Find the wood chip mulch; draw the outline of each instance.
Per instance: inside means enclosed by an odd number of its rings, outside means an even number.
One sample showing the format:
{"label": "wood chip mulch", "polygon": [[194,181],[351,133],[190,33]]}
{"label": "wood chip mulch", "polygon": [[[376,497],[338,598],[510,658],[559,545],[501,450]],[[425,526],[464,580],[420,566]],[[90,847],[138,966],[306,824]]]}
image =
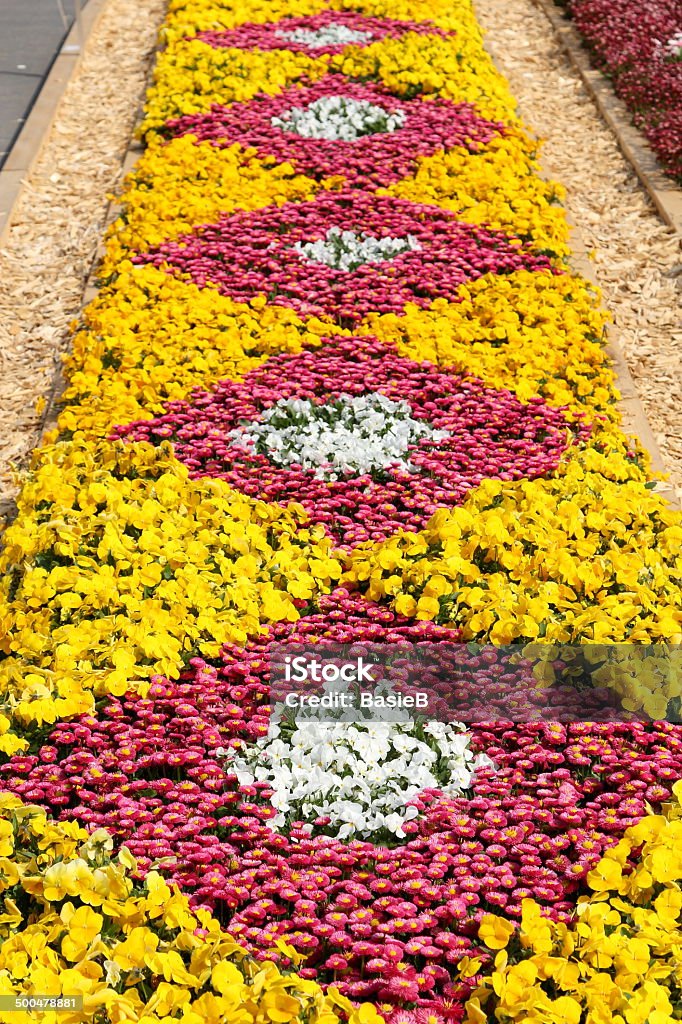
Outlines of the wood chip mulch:
{"label": "wood chip mulch", "polygon": [[677,497],[682,501],[682,258],[679,238],[663,224],[557,41],[549,21],[531,0],[474,0],[477,14],[496,62],[507,77],[524,121],[544,140],[543,154],[547,169],[568,189],[567,209],[588,248],[607,307],[613,315],[621,344],[648,420],[656,438]]}
{"label": "wood chip mulch", "polygon": [[143,93],[165,6],[163,0],[110,0],[87,43],[82,60],[61,101],[53,126],[13,214],[12,224],[0,250],[0,277],[4,283],[0,300],[0,514],[6,510],[19,485],[15,467],[22,467],[39,438],[41,406],[50,392],[60,358],[69,338],[69,325],[79,312],[85,285],[105,223],[108,196],[119,182],[122,159],[128,146]]}

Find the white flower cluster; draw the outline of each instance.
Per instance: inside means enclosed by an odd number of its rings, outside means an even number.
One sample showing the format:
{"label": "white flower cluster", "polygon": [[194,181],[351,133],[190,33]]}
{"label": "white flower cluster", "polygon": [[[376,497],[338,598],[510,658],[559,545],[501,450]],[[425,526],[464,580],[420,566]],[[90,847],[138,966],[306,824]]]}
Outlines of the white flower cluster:
{"label": "white flower cluster", "polygon": [[275,33],[278,37],[288,41],[313,48],[319,48],[327,46],[341,46],[366,43],[373,37],[371,32],[351,29],[341,23],[332,22],[322,28],[315,30],[300,28],[287,31],[282,29]]}
{"label": "white flower cluster", "polygon": [[282,117],[274,116],[270,120],[273,126],[306,138],[331,140],[355,141],[364,136],[380,133],[392,132],[404,125],[405,115],[404,110],[389,111],[368,101],[340,95],[333,95],[319,98],[305,107],[294,107],[283,113]]}
{"label": "white flower cluster", "polygon": [[350,472],[362,474],[396,464],[409,471],[412,467],[403,458],[409,446],[422,439],[442,440],[448,436],[446,431],[435,430],[429,424],[412,418],[408,402],[391,400],[379,393],[374,392],[361,396],[342,395],[327,404],[315,404],[307,399],[283,399],[264,412],[261,420],[233,430],[228,435],[232,440],[252,446],[280,466],[298,464],[304,469],[314,469],[318,479],[335,480],[339,473]]}
{"label": "white flower cluster", "polygon": [[406,805],[424,788],[439,789],[447,795],[457,795],[470,786],[476,767],[493,764],[485,755],[475,756],[469,748],[469,737],[461,723],[443,724],[435,721],[419,727],[414,723],[375,723],[361,724],[304,722],[288,738],[281,738],[279,726],[271,726],[270,735],[239,751],[221,751],[227,758],[226,770],[237,775],[240,783],[267,782],[272,789],[271,803],[278,813],[269,823],[275,830],[294,820],[307,822],[310,831],[315,820],[323,816],[331,819],[329,826],[341,840],[352,836],[364,837],[386,831],[399,838],[405,838],[404,824],[420,814],[416,807]]}
{"label": "white flower cluster", "polygon": [[305,258],[341,271],[353,271],[363,264],[382,262],[408,251],[420,251],[421,245],[411,233],[404,237],[385,236],[381,237],[372,236],[364,232],[358,234],[350,230],[345,231],[337,227],[330,227],[324,238],[313,242],[297,242],[293,249]]}
{"label": "white flower cluster", "polygon": [[678,31],[668,40],[663,45],[663,50],[666,56],[671,57],[677,60],[682,60],[682,31]]}

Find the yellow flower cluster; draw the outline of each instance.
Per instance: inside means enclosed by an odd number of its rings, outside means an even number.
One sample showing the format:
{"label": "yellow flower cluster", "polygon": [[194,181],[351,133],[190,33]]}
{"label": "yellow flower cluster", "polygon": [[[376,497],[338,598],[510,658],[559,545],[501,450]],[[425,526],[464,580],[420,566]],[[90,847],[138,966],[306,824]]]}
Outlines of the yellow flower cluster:
{"label": "yellow flower cluster", "polygon": [[385,541],[356,548],[347,558],[344,582],[361,588],[371,600],[388,601],[400,613],[460,626],[466,640],[506,644],[541,638],[549,642],[682,642],[682,611],[680,603],[681,518],[641,481],[641,470],[624,455],[588,448],[567,459],[553,478],[514,482],[485,481],[458,508],[436,512],[426,529],[416,534],[402,532]]}
{"label": "yellow flower cluster", "polygon": [[678,1020],[682,996],[682,824],[679,801],[682,796],[682,781],[673,787],[677,802],[667,815],[650,815],[631,828],[586,877],[594,895],[580,899],[575,920],[569,926],[543,918],[540,907],[530,899],[523,901],[520,927],[494,915],[483,916],[478,934],[487,947],[496,952],[492,974],[484,979],[467,1004],[466,1024],[513,1024],[671,1024]]}
{"label": "yellow flower cluster", "polygon": [[[187,898],[152,870],[142,882],[135,879],[136,862],[125,846],[113,857],[113,840],[103,828],[90,834],[75,823],[55,823],[42,810],[6,793],[0,795],[0,996],[80,996],[83,1011],[23,1011],[21,1018],[49,1024],[78,1024],[85,1019],[95,1024],[151,1024],[181,1019],[186,1024],[339,1024],[341,1016],[351,1024],[382,1024],[382,1019],[368,1003],[356,1008],[332,987],[325,994],[319,985],[272,961],[258,962],[244,951],[206,910],[191,911]],[[295,951],[281,941],[274,953],[285,963],[299,960]],[[15,1024],[17,1013],[0,1011],[1,1024]]]}
{"label": "yellow flower cluster", "polygon": [[436,299],[428,311],[408,304],[402,316],[369,314],[360,329],[396,345],[400,354],[418,361],[424,359],[482,379],[487,385],[514,391],[523,402],[538,395],[551,405],[568,406],[573,412],[615,419],[613,371],[605,359],[602,339],[607,319],[582,279],[568,273],[557,277],[523,270],[506,276],[487,275],[460,288],[457,304]]}
{"label": "yellow flower cluster", "polygon": [[[443,28],[455,28],[456,36],[447,38],[410,33],[400,37],[383,40],[365,48],[349,47],[347,51],[331,59],[331,66],[351,77],[376,79],[396,94],[407,98],[439,96],[457,102],[473,103],[484,118],[516,122],[515,105],[505,81],[495,70],[490,57],[483,48],[480,32],[468,2],[464,5],[455,5],[460,11],[449,17],[430,17]],[[398,13],[392,12],[390,17],[399,17]]]}
{"label": "yellow flower cluster", "polygon": [[238,379],[273,353],[299,351],[304,346],[317,345],[322,335],[338,332],[333,326],[311,318],[303,321],[293,310],[255,302],[248,306],[224,297],[212,288],[201,289],[152,266],[134,267],[124,260],[115,279],[88,305],[73,339],[73,349],[66,362],[67,387],[63,396],[66,405],[59,417],[60,434],[78,439],[106,436],[116,424],[158,416],[165,402],[186,397],[196,386],[208,387],[221,378]]}
{"label": "yellow flower cluster", "polygon": [[104,441],[94,444],[71,442],[44,448],[21,495],[18,520],[7,530],[0,569],[4,572],[0,594],[0,689],[5,714],[0,716],[0,748],[8,753],[25,745],[14,732],[86,710],[92,703],[92,693],[123,693],[131,686],[142,690],[149,677],[158,672],[176,677],[184,659],[197,652],[214,657],[224,642],[242,642],[264,622],[299,617],[294,602],[331,589],[342,570],[320,528],[306,529],[300,505],[285,509],[247,499],[218,480],[190,481],[187,470],[165,447]]}
{"label": "yellow flower cluster", "polygon": [[421,159],[414,177],[403,179],[381,192],[416,202],[438,205],[453,212],[467,222],[481,224],[516,236],[530,243],[532,248],[555,257],[566,258],[571,250],[567,246],[565,212],[559,204],[564,194],[559,184],[539,178],[536,152],[537,146],[519,129],[511,127],[504,136],[491,140],[483,150],[471,155],[462,147]]}
{"label": "yellow flower cluster", "polygon": [[153,136],[125,184],[124,198],[125,214],[115,222],[108,236],[106,257],[100,271],[102,278],[116,271],[121,261],[132,252],[145,251],[169,239],[190,231],[198,225],[216,221],[221,213],[230,213],[237,209],[251,210],[288,201],[312,199],[321,186],[303,175],[296,173],[290,164],[277,164],[272,160],[254,158],[254,151],[247,151],[237,145],[221,150],[206,142],[198,144],[193,136],[182,136],[167,142]]}
{"label": "yellow flower cluster", "polygon": [[250,22],[261,24],[278,20],[283,17],[297,17],[318,14],[329,6],[326,0],[232,0],[169,0],[166,20],[161,30],[161,39],[169,47],[173,42],[206,30],[228,30]]}
{"label": "yellow flower cluster", "polygon": [[[372,17],[389,17],[403,20],[428,21],[444,29],[456,32],[461,41],[473,40],[473,45],[480,47],[482,37],[470,0],[330,0],[329,6],[335,10],[355,10]],[[501,78],[498,72],[493,72]]]}
{"label": "yellow flower cluster", "polygon": [[157,61],[153,84],[148,91],[144,119],[139,129],[140,136],[144,138],[151,132],[159,130],[167,120],[185,115],[209,111],[213,104],[228,104],[233,102],[251,100],[258,92],[273,95],[303,77],[314,80],[326,72],[328,65],[326,61],[284,51],[270,52],[215,48],[200,40],[182,39],[161,52]]}

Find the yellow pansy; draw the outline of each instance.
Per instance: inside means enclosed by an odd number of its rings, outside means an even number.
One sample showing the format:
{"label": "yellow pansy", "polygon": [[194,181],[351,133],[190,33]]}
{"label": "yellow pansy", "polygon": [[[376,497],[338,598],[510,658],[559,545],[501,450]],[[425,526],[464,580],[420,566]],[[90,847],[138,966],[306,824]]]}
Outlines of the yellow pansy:
{"label": "yellow pansy", "polygon": [[591,888],[598,892],[607,891],[611,889],[617,889],[622,880],[622,869],[620,864],[614,859],[610,857],[604,857],[595,868],[587,874],[587,881]]}
{"label": "yellow pansy", "polygon": [[485,914],[482,918],[479,927],[479,936],[490,949],[502,949],[506,947],[510,937],[514,934],[515,928],[514,924],[509,921],[492,914]]}
{"label": "yellow pansy", "polygon": [[81,958],[95,938],[100,934],[104,920],[102,915],[93,911],[90,906],[84,906],[77,909],[70,903],[65,903],[60,912],[60,917],[69,930],[62,940],[61,952],[66,959],[73,962]]}
{"label": "yellow pansy", "polygon": [[11,855],[14,851],[14,841],[13,843],[14,832],[11,823],[5,820],[0,820],[0,856],[7,857]]}

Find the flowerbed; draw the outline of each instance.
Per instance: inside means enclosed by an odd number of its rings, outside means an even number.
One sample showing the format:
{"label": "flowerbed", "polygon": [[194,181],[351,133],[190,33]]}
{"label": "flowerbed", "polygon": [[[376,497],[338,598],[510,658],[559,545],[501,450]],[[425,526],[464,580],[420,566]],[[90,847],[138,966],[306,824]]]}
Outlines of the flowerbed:
{"label": "flowerbed", "polygon": [[[105,829],[127,845],[143,871],[155,867],[206,907],[253,953],[270,953],[280,938],[306,956],[303,977],[332,981],[350,998],[425,1004],[461,997],[463,991],[452,969],[464,955],[486,955],[476,933],[483,914],[496,909],[517,920],[525,898],[533,897],[554,920],[569,920],[581,881],[609,846],[646,813],[647,804],[662,805],[682,770],[682,736],[677,726],[613,723],[534,724],[486,723],[471,728],[471,747],[495,763],[479,769],[471,792],[456,797],[429,786],[412,799],[415,813],[403,822],[398,843],[390,819],[383,835],[363,836],[362,825],[340,840],[338,827],[322,812],[311,827],[281,806],[272,807],[268,782],[241,782],[224,750],[255,742],[268,731],[267,642],[299,642],[309,637],[450,641],[451,630],[397,617],[345,592],[335,592],[315,616],[273,628],[274,638],[224,651],[219,668],[198,659],[178,681],[157,678],[147,695],[108,700],[105,710],[56,727],[36,753],[13,758],[2,771],[4,783],[25,800],[49,805],[62,818]],[[338,744],[327,752],[332,758],[341,754]]]}
{"label": "flowerbed", "polygon": [[625,102],[632,113],[636,124],[643,131],[668,173],[682,182],[682,12],[676,0],[653,0],[644,6],[632,0],[567,0],[567,7],[578,29],[594,56],[596,62],[612,79],[616,92]]}
{"label": "flowerbed", "polygon": [[[645,451],[622,433],[598,296],[571,268],[560,187],[539,175],[536,150],[484,48],[468,1],[177,0],[171,3],[141,132],[147,146],[125,187],[120,216],[108,233],[99,293],[76,326],[58,427],[35,457],[4,545],[0,629],[0,743],[6,816],[15,837],[4,852],[6,991],[38,991],[40,976],[15,953],[25,933],[48,934],[49,964],[72,962],[61,985],[78,985],[102,1020],[336,1021],[461,1019],[490,997],[483,976],[504,970],[490,941],[543,914],[559,935],[600,861],[649,810],[663,808],[682,774],[682,731],[666,721],[616,721],[589,695],[518,687],[517,704],[542,720],[520,724],[492,720],[495,694],[471,724],[390,725],[270,727],[269,656],[275,646],[323,641],[447,645],[543,642],[657,644],[682,641],[682,521],[655,492]],[[682,697],[682,679],[650,671],[631,681],[622,696],[645,719],[663,719]],[[42,890],[15,866],[36,853],[35,826],[57,849],[59,883]],[[78,850],[89,833],[117,894],[114,910]],[[481,654],[477,680],[495,682],[495,664]]]}
{"label": "flowerbed", "polygon": [[[440,373],[434,365],[401,358],[388,346],[370,338],[330,339],[319,349],[294,356],[276,356],[237,382],[221,382],[214,393],[193,393],[191,404],[178,402],[169,414],[116,431],[120,435],[158,443],[169,438],[179,459],[194,472],[220,478],[245,494],[272,502],[300,501],[312,522],[320,523],[347,546],[392,535],[404,527],[415,531],[427,523],[436,509],[461,497],[486,477],[534,477],[556,467],[574,434],[562,413],[536,400],[524,406],[508,392],[486,388],[473,378]],[[351,401],[368,401],[367,396],[383,399],[383,407],[369,405],[364,421],[347,414]],[[312,409],[325,413],[325,431],[313,429]],[[587,428],[576,427],[577,437],[587,436]],[[301,435],[307,438],[305,449],[300,446]]]}

